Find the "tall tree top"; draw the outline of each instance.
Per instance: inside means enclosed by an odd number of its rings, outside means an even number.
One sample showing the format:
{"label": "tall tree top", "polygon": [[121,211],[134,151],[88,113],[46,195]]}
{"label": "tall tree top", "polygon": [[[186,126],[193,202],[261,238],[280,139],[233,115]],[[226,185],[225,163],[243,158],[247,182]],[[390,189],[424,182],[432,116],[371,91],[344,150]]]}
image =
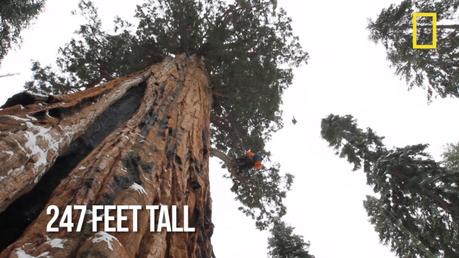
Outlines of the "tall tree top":
{"label": "tall tree top", "polygon": [[[395,69],[396,74],[407,80],[410,88],[415,87],[426,88],[429,99],[436,95],[443,97],[459,97],[459,27],[458,14],[459,0],[421,0],[417,1],[405,0],[398,4],[393,4],[382,10],[376,20],[371,20],[368,27],[370,31],[370,38],[376,42],[382,42],[387,51],[387,58]],[[437,12],[438,20],[437,49],[414,49],[412,43],[413,31],[412,16],[413,12]],[[432,19],[418,18],[418,44],[432,44]]]}
{"label": "tall tree top", "polygon": [[[57,71],[48,66],[43,67],[37,62],[33,63],[34,80],[25,84],[28,90],[44,94],[61,94],[99,85],[114,78],[140,70],[169,56],[183,53],[201,56],[208,74],[213,97],[211,118],[212,146],[232,157],[240,155],[247,149],[255,150],[268,161],[270,153],[265,150],[265,142],[270,139],[272,133],[283,126],[281,116],[281,97],[284,91],[292,82],[293,75],[292,68],[307,61],[308,55],[303,51],[298,38],[293,33],[291,20],[283,9],[278,7],[276,0],[237,0],[233,1],[213,0],[149,0],[137,6],[135,13],[136,24],[132,24],[120,18],[115,18],[113,32],[102,31],[102,22],[92,1],[81,1],[79,5],[80,12],[88,21],[77,30],[77,36],[60,49],[57,61]],[[265,171],[266,175],[254,173],[252,178],[244,183],[234,177],[232,190],[237,194],[244,207],[243,212],[257,219],[258,228],[265,228],[273,217],[283,215],[286,211],[281,202],[291,183],[291,176],[280,177],[278,167],[275,165]],[[258,191],[255,199],[254,188]]]}
{"label": "tall tree top", "polygon": [[457,183],[459,179],[459,174],[456,169],[452,169],[457,163],[457,151],[453,145],[445,155],[445,162],[437,162],[426,152],[427,144],[410,145],[398,148],[387,148],[382,141],[383,137],[378,136],[371,128],[363,129],[359,128],[356,121],[351,115],[341,116],[333,114],[322,120],[322,136],[337,152],[340,157],[345,158],[354,166],[354,170],[363,167],[368,183],[376,194],[368,197],[364,204],[370,218],[370,222],[375,225],[375,229],[379,234],[381,241],[389,245],[401,257],[457,257],[459,253],[459,246],[456,239],[459,235],[459,189]]}
{"label": "tall tree top", "polygon": [[442,155],[443,159],[443,164],[448,168],[454,170],[459,170],[459,143],[454,143],[456,144],[448,144],[445,151]]}
{"label": "tall tree top", "polygon": [[0,17],[0,38],[1,42],[0,49],[0,63],[9,50],[14,44],[18,44],[20,41],[20,33],[24,28],[28,26],[30,22],[35,16],[39,14],[43,7],[46,0],[1,0]]}
{"label": "tall tree top", "polygon": [[308,250],[309,248],[309,243],[305,242],[302,236],[298,235],[293,232],[294,228],[286,224],[284,221],[279,220],[274,223],[270,231],[271,235],[268,240],[268,253],[269,257],[274,258],[314,258],[314,256],[309,254]]}
{"label": "tall tree top", "polygon": [[82,1],[79,5],[81,13],[87,20],[87,24],[82,25],[77,33],[77,37],[60,49],[60,54],[57,60],[59,71],[54,71],[49,67],[43,67],[38,63],[33,64],[34,80],[26,84],[26,88],[34,92],[58,94],[80,90],[141,69],[156,62],[169,55],[184,53],[201,55],[206,65],[214,98],[212,122],[218,130],[212,132],[219,149],[240,152],[244,148],[263,150],[265,140],[269,138],[270,133],[282,127],[280,108],[282,92],[292,83],[292,67],[306,61],[308,56],[302,49],[298,38],[292,33],[291,20],[283,9],[278,8],[275,0],[242,0],[232,1],[210,0],[150,0],[137,7],[135,14],[137,24],[133,25],[119,18],[115,19],[114,33],[109,33],[102,30],[102,23],[93,4],[89,1]]}

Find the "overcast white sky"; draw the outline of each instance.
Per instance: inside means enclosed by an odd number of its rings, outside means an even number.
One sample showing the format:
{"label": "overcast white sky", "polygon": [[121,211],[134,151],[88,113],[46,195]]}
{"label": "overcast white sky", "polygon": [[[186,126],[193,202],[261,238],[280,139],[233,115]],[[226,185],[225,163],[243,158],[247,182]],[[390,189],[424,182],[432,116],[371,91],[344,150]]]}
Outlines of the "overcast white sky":
{"label": "overcast white sky", "polygon": [[[308,64],[296,70],[294,83],[284,96],[285,128],[276,134],[269,146],[272,151],[274,160],[280,162],[284,170],[295,175],[295,183],[286,201],[288,209],[286,221],[296,228],[296,232],[312,242],[310,250],[317,258],[380,258],[395,257],[386,246],[380,244],[377,234],[368,220],[362,203],[366,195],[372,193],[362,172],[352,172],[351,167],[346,161],[339,159],[320,136],[320,120],[330,113],[353,114],[363,126],[370,126],[386,138],[385,142],[390,146],[403,146],[408,144],[431,143],[430,151],[438,158],[446,143],[458,141],[459,121],[450,117],[459,107],[458,100],[436,100],[429,106],[424,90],[408,91],[404,82],[395,77],[386,60],[383,47],[368,41],[367,19],[376,16],[382,8],[395,1],[383,0],[321,1],[303,0],[299,1],[279,1],[279,5],[285,7],[294,21],[294,28],[311,57]],[[22,90],[23,82],[30,78],[30,60],[38,60],[45,64],[53,63],[59,46],[68,41],[81,21],[78,17],[70,16],[70,11],[76,8],[78,0],[48,0],[45,10],[30,29],[24,32],[24,41],[20,50],[10,52],[3,62],[0,74],[20,72],[19,76],[0,78],[0,104],[11,95]],[[250,257],[259,258],[266,257],[266,241],[268,233],[255,230],[254,223],[237,210],[238,205],[229,189],[232,183],[220,176],[227,172],[220,168],[218,160],[211,160],[211,188],[213,200],[213,220],[215,227],[213,243],[218,258]],[[141,1],[113,1],[95,0],[106,26],[110,27],[113,16],[118,14],[124,17],[132,16],[135,4]],[[293,114],[299,122],[295,126],[290,123]]]}

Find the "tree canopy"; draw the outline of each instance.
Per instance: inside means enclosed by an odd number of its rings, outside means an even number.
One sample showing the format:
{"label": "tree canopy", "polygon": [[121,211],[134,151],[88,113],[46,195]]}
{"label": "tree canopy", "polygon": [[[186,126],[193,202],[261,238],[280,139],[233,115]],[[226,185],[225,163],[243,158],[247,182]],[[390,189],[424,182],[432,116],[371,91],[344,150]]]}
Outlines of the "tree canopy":
{"label": "tree canopy", "polygon": [[271,258],[314,258],[314,256],[309,254],[308,249],[310,244],[305,242],[302,236],[293,233],[294,228],[287,225],[284,221],[278,220],[273,225],[270,231],[271,235],[268,240],[268,253]]}
{"label": "tree canopy", "polygon": [[[387,50],[387,58],[395,69],[396,74],[405,79],[410,87],[421,87],[426,89],[429,99],[433,96],[437,95],[441,97],[459,97],[459,27],[458,14],[459,0],[421,0],[417,1],[405,0],[398,4],[393,4],[382,10],[376,20],[371,20],[368,27],[370,31],[370,38],[376,42],[381,42]],[[438,17],[437,35],[438,41],[436,49],[414,49],[412,45],[413,30],[412,17],[413,12],[436,12]],[[432,20],[421,18],[418,21],[418,44],[432,44]]]}
{"label": "tree canopy", "polygon": [[278,217],[281,217],[286,214],[286,208],[283,204],[283,200],[286,196],[287,191],[289,191],[293,182],[293,176],[287,173],[283,178],[280,174],[279,169],[279,165],[275,163],[272,167],[261,170],[254,170],[250,171],[250,175],[239,177],[233,177],[233,185],[230,190],[236,194],[236,199],[244,205],[239,208],[242,212],[256,221],[256,225],[258,229],[266,229],[271,224],[276,221]]}
{"label": "tree canopy", "polygon": [[0,51],[0,63],[12,46],[20,42],[20,35],[21,31],[29,25],[32,19],[38,15],[41,11],[44,5],[45,0],[4,0],[1,2],[0,15],[0,38],[1,42]]}
{"label": "tree canopy", "polygon": [[[211,116],[212,146],[231,157],[236,157],[248,149],[255,150],[269,160],[270,153],[265,148],[265,142],[270,139],[271,134],[282,127],[281,112],[281,95],[292,82],[292,68],[306,62],[308,56],[301,46],[291,27],[291,20],[283,9],[278,7],[276,0],[237,0],[233,1],[213,0],[148,0],[135,8],[136,25],[119,18],[115,18],[113,32],[102,31],[102,22],[92,1],[80,1],[79,11],[85,18],[87,22],[78,29],[76,37],[60,49],[57,61],[57,69],[34,62],[32,69],[34,78],[25,85],[26,89],[41,94],[60,94],[77,91],[99,85],[110,80],[145,68],[154,63],[161,61],[164,57],[183,53],[201,56],[206,66],[213,95],[213,104]],[[281,176],[277,164],[261,173],[252,173],[242,184],[239,178],[233,177],[233,190],[242,204],[240,209],[257,220],[257,228],[264,229],[277,217],[286,213],[282,201],[293,179],[290,175]]]}
{"label": "tree canopy", "polygon": [[446,148],[446,149],[442,155],[443,159],[443,165],[449,169],[454,170],[459,170],[459,143],[454,143],[456,144],[448,144]]}
{"label": "tree canopy", "polygon": [[[441,162],[434,161],[426,151],[427,144],[411,145],[399,148],[388,148],[382,143],[383,137],[377,136],[375,132],[369,128],[364,130],[359,128],[354,118],[350,115],[343,116],[331,115],[322,120],[322,136],[337,152],[340,157],[345,158],[354,166],[354,170],[362,168],[367,178],[367,182],[373,189],[376,195],[368,196],[364,204],[370,218],[370,222],[375,225],[375,229],[379,234],[380,240],[389,245],[401,257],[457,257],[459,253],[459,245],[457,241],[459,234],[459,171],[451,166],[446,166]],[[450,157],[455,156],[451,152],[446,156]]]}

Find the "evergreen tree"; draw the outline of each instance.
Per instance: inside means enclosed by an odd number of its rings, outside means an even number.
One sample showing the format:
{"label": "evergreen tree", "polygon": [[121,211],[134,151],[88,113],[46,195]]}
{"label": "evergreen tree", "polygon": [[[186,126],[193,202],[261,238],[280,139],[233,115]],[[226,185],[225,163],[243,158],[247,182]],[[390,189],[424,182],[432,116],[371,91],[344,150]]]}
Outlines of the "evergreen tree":
{"label": "evergreen tree", "polygon": [[[387,8],[383,9],[376,20],[371,20],[368,27],[370,31],[370,38],[376,42],[382,42],[387,51],[387,56],[395,70],[395,72],[407,81],[410,87],[421,87],[427,89],[429,100],[435,93],[441,97],[453,96],[458,98],[459,94],[459,23],[457,19],[459,0],[423,0],[417,1],[405,0],[398,4],[392,4]],[[413,49],[412,43],[413,31],[412,16],[413,12],[436,12],[438,17],[437,35],[438,41],[436,49]],[[432,19],[419,18],[418,23],[418,44],[432,44]]]}
{"label": "evergreen tree", "polygon": [[1,22],[0,27],[0,38],[1,42],[0,49],[0,62],[4,57],[12,46],[20,42],[20,32],[29,25],[31,20],[37,16],[41,11],[44,5],[45,0],[3,0],[0,5],[1,5],[0,12],[0,18]]}
{"label": "evergreen tree", "polygon": [[455,143],[457,144],[448,144],[446,149],[442,155],[443,159],[443,163],[448,169],[455,170],[459,170],[459,143]]}
{"label": "evergreen tree", "polygon": [[354,166],[354,170],[362,168],[367,177],[367,183],[374,188],[375,196],[368,196],[364,204],[371,221],[383,242],[390,245],[393,250],[401,257],[457,257],[459,253],[459,245],[457,241],[459,237],[459,188],[457,182],[459,182],[459,172],[432,159],[425,151],[427,145],[421,144],[389,149],[382,143],[383,137],[378,136],[369,128],[364,130],[358,127],[354,118],[349,115],[344,116],[330,115],[322,121],[322,137],[336,150],[340,157],[345,158]]}
{"label": "evergreen tree", "polygon": [[[43,67],[37,62],[33,63],[34,80],[26,84],[26,89],[43,94],[58,94],[80,91],[144,68],[163,59],[167,56],[180,54],[199,55],[204,62],[209,78],[212,97],[211,123],[212,147],[233,158],[243,154],[245,149],[254,149],[269,160],[270,153],[265,148],[265,142],[270,139],[271,134],[282,127],[280,106],[282,93],[292,82],[292,67],[297,66],[306,61],[309,56],[302,49],[298,39],[293,33],[290,19],[282,8],[278,8],[275,0],[237,0],[233,2],[218,0],[150,0],[137,7],[135,15],[138,24],[134,25],[119,18],[115,20],[114,34],[102,31],[102,25],[95,6],[89,1],[81,1],[78,7],[88,23],[80,27],[77,37],[60,49],[60,55],[57,60],[58,72],[47,66]],[[293,180],[291,175],[280,176],[278,165],[273,166],[243,177],[231,174],[234,184],[231,190],[235,192],[242,204],[240,208],[246,214],[256,219],[258,229],[265,229],[275,217],[281,216],[286,212],[282,201]]]}
{"label": "evergreen tree", "polygon": [[277,220],[273,225],[270,231],[271,235],[268,240],[268,253],[270,257],[275,258],[315,258],[308,253],[309,243],[305,242],[302,236],[293,233],[294,228],[290,226],[286,225],[285,221]]}

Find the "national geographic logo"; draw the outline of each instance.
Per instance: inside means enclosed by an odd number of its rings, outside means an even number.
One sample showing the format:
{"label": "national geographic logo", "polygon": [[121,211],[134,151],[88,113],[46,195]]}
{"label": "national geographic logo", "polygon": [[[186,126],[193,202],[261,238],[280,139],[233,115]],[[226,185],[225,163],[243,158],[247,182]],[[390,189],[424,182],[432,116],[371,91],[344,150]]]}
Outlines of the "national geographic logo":
{"label": "national geographic logo", "polygon": [[[413,13],[413,48],[416,49],[436,49],[437,47],[437,13],[433,12],[426,13],[422,12],[418,12],[420,13]],[[431,44],[418,44],[418,18],[422,18],[426,18],[430,17],[432,20],[432,37]]]}

